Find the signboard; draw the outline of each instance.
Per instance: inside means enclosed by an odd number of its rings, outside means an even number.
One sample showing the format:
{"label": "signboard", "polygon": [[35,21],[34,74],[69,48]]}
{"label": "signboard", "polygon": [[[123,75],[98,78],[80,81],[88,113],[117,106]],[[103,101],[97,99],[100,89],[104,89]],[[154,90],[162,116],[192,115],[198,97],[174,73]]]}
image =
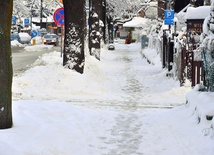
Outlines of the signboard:
{"label": "signboard", "polygon": [[167,25],[174,25],[174,10],[164,10],[164,24]]}
{"label": "signboard", "polygon": [[12,25],[15,25],[16,23],[16,16],[12,16]]}
{"label": "signboard", "polygon": [[64,8],[59,8],[54,12],[54,16],[53,17],[56,24],[60,26],[64,26]]}
{"label": "signboard", "polygon": [[36,37],[38,34],[37,30],[32,30],[30,33],[31,38],[32,37]]}
{"label": "signboard", "polygon": [[41,31],[39,29],[37,32],[38,37],[39,36],[41,36]]}
{"label": "signboard", "polygon": [[30,22],[29,18],[25,18],[24,20],[24,24],[27,25],[31,24],[30,23]]}
{"label": "signboard", "polygon": [[29,18],[24,18],[24,22],[23,20],[25,26],[29,25],[30,23],[30,22]]}
{"label": "signboard", "polygon": [[191,20],[187,20],[187,31],[190,32],[196,32],[197,34],[201,34],[203,31],[203,23],[204,19],[194,19],[196,20],[193,19]]}
{"label": "signboard", "polygon": [[90,8],[88,7],[86,7],[86,12],[89,12],[90,10]]}

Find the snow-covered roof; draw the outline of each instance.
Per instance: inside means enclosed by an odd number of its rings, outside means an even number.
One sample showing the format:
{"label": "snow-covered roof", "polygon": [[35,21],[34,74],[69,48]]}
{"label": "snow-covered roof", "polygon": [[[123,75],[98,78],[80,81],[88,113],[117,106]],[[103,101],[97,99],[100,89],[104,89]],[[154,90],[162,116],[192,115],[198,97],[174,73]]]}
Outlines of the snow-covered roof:
{"label": "snow-covered roof", "polygon": [[146,24],[147,20],[147,19],[140,17],[134,17],[132,20],[123,24],[123,27],[141,27]]}
{"label": "snow-covered roof", "polygon": [[210,11],[210,6],[199,6],[201,7],[193,8],[195,7],[190,7],[187,9],[186,18],[187,19],[205,19],[208,15],[209,17]]}

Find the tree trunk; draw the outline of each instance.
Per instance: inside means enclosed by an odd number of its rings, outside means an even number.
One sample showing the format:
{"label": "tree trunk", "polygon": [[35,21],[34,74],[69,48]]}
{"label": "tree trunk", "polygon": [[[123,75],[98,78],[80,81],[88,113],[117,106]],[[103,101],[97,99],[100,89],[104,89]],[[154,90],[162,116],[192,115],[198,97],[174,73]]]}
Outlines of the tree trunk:
{"label": "tree trunk", "polygon": [[114,41],[113,27],[113,20],[111,16],[108,16],[107,18],[108,32],[108,43],[113,43]]}
{"label": "tree trunk", "polygon": [[89,15],[89,48],[90,54],[94,56],[99,60],[100,60],[100,49],[101,39],[103,35],[104,31],[103,33],[104,22],[106,21],[103,21],[103,0],[89,0],[89,6],[90,10]]}
{"label": "tree trunk", "polygon": [[104,25],[103,26],[102,30],[103,34],[103,40],[105,45],[107,43],[106,38],[106,0],[102,0],[102,11],[103,9],[102,14],[101,20],[102,20]]}
{"label": "tree trunk", "polygon": [[80,73],[83,73],[84,69],[85,58],[84,53],[85,30],[85,26],[86,22],[85,17],[85,0],[79,0],[75,1],[71,0],[63,0],[64,6],[65,29],[64,51],[63,60],[63,65],[70,69],[72,69]]}
{"label": "tree trunk", "polygon": [[113,43],[114,41],[114,35],[113,32],[114,34],[113,29],[114,25],[113,24],[113,18],[112,17],[110,5],[107,3],[106,6],[106,26],[107,30],[106,39],[107,43]]}
{"label": "tree trunk", "polygon": [[12,17],[13,1],[14,0],[0,0],[0,20],[1,18],[0,27],[0,42],[1,48],[0,53],[1,51],[0,64],[0,129],[2,129],[11,128],[12,126],[12,83],[13,72],[12,67],[11,50],[10,33]]}
{"label": "tree trunk", "polygon": [[210,6],[211,4],[211,0],[204,0],[204,5],[206,6]]}

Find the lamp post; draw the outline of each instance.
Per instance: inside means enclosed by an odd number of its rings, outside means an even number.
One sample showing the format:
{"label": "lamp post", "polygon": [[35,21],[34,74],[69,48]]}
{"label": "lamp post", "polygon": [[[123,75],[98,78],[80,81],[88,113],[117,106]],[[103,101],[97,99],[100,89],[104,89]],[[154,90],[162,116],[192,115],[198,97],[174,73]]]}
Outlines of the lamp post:
{"label": "lamp post", "polygon": [[41,8],[40,15],[40,30],[42,27],[42,20],[43,8],[43,0],[41,0],[41,6],[40,10]]}
{"label": "lamp post", "polygon": [[33,0],[31,6],[30,11],[31,9],[31,22],[30,20],[31,24],[31,31],[32,29],[32,16],[33,12],[32,11],[35,0]]}

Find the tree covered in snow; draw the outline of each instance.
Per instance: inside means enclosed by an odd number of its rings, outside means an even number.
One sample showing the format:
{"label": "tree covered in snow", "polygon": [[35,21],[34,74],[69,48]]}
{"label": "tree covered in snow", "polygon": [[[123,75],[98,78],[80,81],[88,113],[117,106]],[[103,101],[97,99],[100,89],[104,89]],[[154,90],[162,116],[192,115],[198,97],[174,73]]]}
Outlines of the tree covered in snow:
{"label": "tree covered in snow", "polygon": [[64,6],[65,29],[64,49],[63,61],[63,65],[68,68],[76,71],[80,73],[83,73],[85,60],[84,51],[85,43],[84,45],[85,39],[85,31],[86,27],[85,26],[86,22],[85,17],[85,0],[72,1],[68,0],[63,0]]}
{"label": "tree covered in snow", "polygon": [[39,17],[41,13],[41,5],[42,7],[42,16],[45,17],[52,16],[57,7],[60,7],[61,5],[58,0],[42,0],[42,6],[41,4],[41,0],[14,0],[13,13],[13,15],[17,16],[18,18],[25,17],[27,17],[26,18],[31,16],[35,17]]}
{"label": "tree covered in snow", "polygon": [[141,7],[140,3],[144,1],[142,0],[138,0],[134,1],[130,0],[109,0],[105,1],[107,2],[109,6],[109,10],[108,14],[109,14],[113,17],[131,18],[134,16],[136,16],[137,13]]}
{"label": "tree covered in snow", "polygon": [[19,17],[23,17],[23,16],[27,17],[30,16],[30,11],[28,7],[26,6],[25,5],[22,0],[14,0],[13,11],[13,15],[17,15]]}
{"label": "tree covered in snow", "polygon": [[[106,8],[105,10],[106,4],[106,0],[89,0],[89,9],[90,7],[89,16],[89,51],[90,55],[92,55],[99,60],[100,60],[101,44],[101,39],[103,38],[105,31],[105,14]],[[103,28],[104,26],[104,30]]]}
{"label": "tree covered in snow", "polygon": [[204,21],[203,30],[203,34],[201,35],[202,41],[203,39],[201,46],[200,45],[200,50],[202,54],[203,61],[205,73],[206,76],[205,77],[206,84],[208,87],[208,91],[214,92],[214,1],[212,1],[210,9],[210,16],[207,17]]}

